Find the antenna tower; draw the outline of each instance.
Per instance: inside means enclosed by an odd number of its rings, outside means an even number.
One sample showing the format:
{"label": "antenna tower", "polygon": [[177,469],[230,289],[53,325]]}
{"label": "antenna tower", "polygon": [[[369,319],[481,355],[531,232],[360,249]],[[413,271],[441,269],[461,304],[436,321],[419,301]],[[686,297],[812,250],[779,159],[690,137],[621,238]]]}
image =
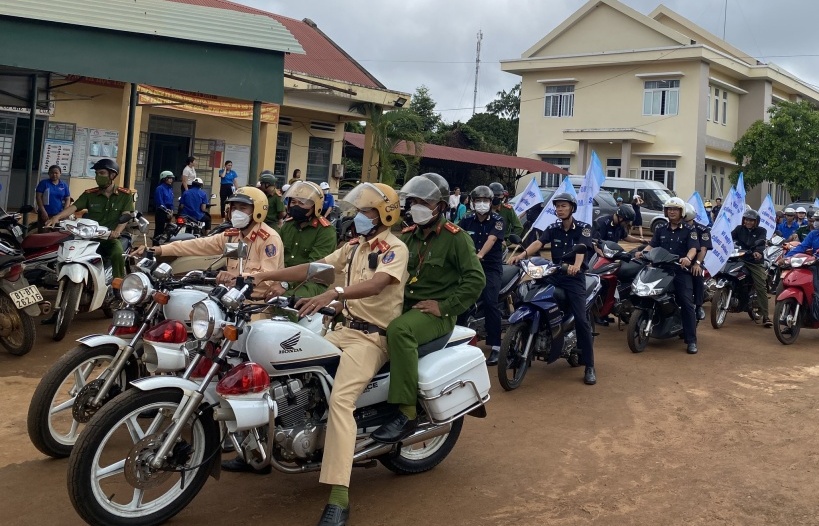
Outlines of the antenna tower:
{"label": "antenna tower", "polygon": [[483,36],[482,32],[480,29],[477,34],[476,58],[475,75],[475,79],[473,95],[473,102],[472,115],[474,116],[476,112],[476,108],[478,89],[478,81],[480,61],[481,43]]}

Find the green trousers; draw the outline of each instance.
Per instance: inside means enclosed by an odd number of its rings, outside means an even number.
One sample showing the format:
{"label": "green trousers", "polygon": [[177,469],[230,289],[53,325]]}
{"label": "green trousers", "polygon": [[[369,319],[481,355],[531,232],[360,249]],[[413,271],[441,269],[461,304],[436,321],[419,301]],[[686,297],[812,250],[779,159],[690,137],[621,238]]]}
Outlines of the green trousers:
{"label": "green trousers", "polygon": [[760,312],[763,317],[768,317],[767,277],[767,273],[763,265],[760,264],[746,263],[745,267],[748,270],[752,277],[757,296],[757,302]]}
{"label": "green trousers", "polygon": [[125,270],[125,259],[123,253],[123,248],[119,239],[108,239],[106,240],[101,240],[97,252],[104,258],[110,260],[112,267],[112,272],[113,278],[124,278],[126,273]]}
{"label": "green trousers", "polygon": [[388,396],[388,403],[413,406],[417,403],[418,389],[418,346],[443,336],[453,330],[455,323],[455,317],[439,317],[411,309],[392,321],[387,328],[387,343],[390,362],[390,380]]}

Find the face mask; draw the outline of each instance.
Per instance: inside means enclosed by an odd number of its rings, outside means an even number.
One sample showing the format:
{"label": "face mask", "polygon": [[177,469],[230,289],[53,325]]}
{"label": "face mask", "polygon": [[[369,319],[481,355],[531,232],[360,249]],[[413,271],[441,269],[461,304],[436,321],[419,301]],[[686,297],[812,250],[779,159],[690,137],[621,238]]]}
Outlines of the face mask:
{"label": "face mask", "polygon": [[375,226],[375,220],[371,219],[361,212],[358,212],[354,218],[354,224],[356,232],[360,235],[366,236],[372,231]]}
{"label": "face mask", "polygon": [[103,189],[108,187],[112,182],[112,181],[109,176],[103,176],[97,175],[95,178],[97,184],[99,188]]}
{"label": "face mask", "polygon": [[502,198],[498,197],[496,197],[492,199],[492,206],[498,206],[501,204],[502,200]]}
{"label": "face mask", "polygon": [[431,222],[434,216],[432,211],[424,205],[418,204],[411,206],[410,211],[412,218],[413,222],[418,225],[423,226]]}
{"label": "face mask", "polygon": [[241,229],[246,227],[250,222],[251,216],[243,212],[238,210],[234,210],[231,214],[231,223],[233,227]]}
{"label": "face mask", "polygon": [[290,207],[289,211],[289,215],[297,222],[302,222],[306,220],[309,212],[308,210],[296,205]]}
{"label": "face mask", "polygon": [[489,203],[485,202],[474,203],[474,210],[479,214],[487,214],[490,210],[491,206]]}

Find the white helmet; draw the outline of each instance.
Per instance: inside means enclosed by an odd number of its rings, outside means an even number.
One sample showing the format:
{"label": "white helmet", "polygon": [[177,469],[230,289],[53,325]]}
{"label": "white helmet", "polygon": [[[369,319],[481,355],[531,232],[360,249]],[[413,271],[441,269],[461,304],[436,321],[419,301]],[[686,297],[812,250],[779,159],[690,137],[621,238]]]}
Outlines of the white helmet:
{"label": "white helmet", "polygon": [[694,220],[697,215],[696,211],[693,205],[689,203],[685,203],[685,208],[684,221],[688,222]]}
{"label": "white helmet", "polygon": [[197,185],[202,186],[204,183],[202,179],[197,177],[197,178],[194,179],[191,184],[193,185]]}
{"label": "white helmet", "polygon": [[807,214],[807,210],[805,209],[806,208],[801,206],[796,209],[797,214],[798,213],[803,213]]}
{"label": "white helmet", "polygon": [[783,213],[786,215],[795,215],[797,211],[790,207],[788,207],[784,209]]}
{"label": "white helmet", "polygon": [[685,202],[681,198],[677,197],[672,197],[664,203],[663,207],[664,209],[673,208],[678,208],[682,211],[686,210],[685,209]]}

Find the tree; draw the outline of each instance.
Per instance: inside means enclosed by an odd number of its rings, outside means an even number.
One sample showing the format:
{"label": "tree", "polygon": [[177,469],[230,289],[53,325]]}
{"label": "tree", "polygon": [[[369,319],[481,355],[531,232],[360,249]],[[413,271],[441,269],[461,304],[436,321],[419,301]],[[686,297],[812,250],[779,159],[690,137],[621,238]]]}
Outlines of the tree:
{"label": "tree", "polygon": [[420,85],[416,90],[413,96],[408,110],[421,118],[422,126],[421,130],[426,138],[428,138],[437,131],[443,122],[440,115],[434,111],[436,104],[429,94],[429,89],[424,85]]}
{"label": "tree", "polygon": [[521,84],[519,83],[508,91],[501,91],[497,93],[497,99],[487,104],[486,109],[488,113],[492,114],[504,119],[517,121],[520,113],[520,96]]}
{"label": "tree", "polygon": [[770,122],[758,121],[751,125],[745,133],[736,143],[731,153],[740,167],[730,176],[735,183],[740,172],[744,172],[744,180],[748,186],[754,186],[766,181],[772,181],[784,186],[792,197],[796,198],[804,192],[814,192],[819,186],[819,112],[811,103],[804,102],[782,102],[769,108]]}
{"label": "tree", "polygon": [[503,153],[509,155],[515,155],[517,148],[518,124],[517,119],[506,119],[490,113],[479,113],[472,116],[466,124],[482,135],[490,150],[497,153]]}

